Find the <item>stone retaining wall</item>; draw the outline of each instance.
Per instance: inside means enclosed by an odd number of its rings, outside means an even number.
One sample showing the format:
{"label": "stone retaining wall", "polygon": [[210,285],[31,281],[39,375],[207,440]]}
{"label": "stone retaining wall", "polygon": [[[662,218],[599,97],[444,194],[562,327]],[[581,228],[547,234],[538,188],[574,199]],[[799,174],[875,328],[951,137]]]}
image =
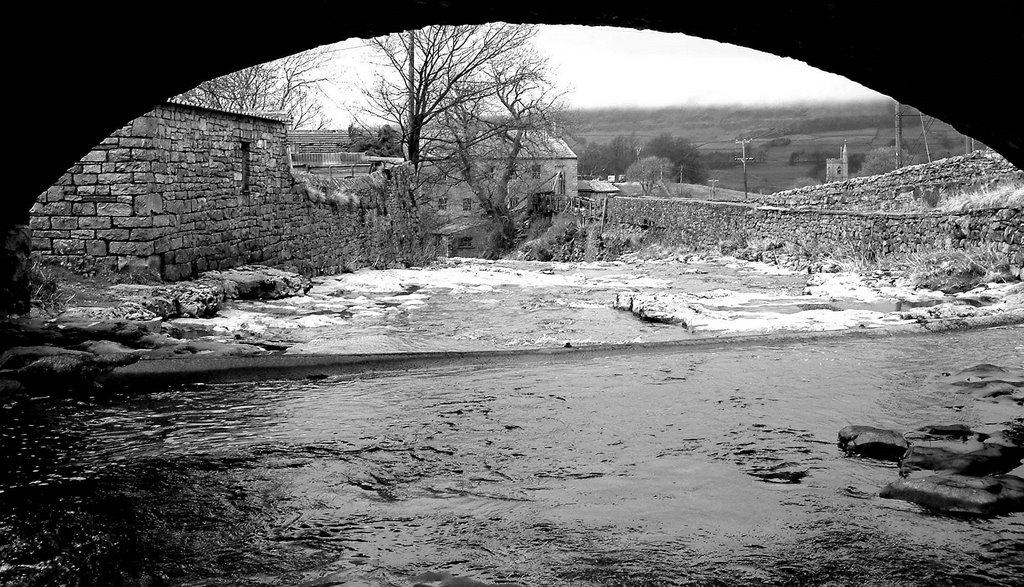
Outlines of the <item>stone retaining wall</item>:
{"label": "stone retaining wall", "polygon": [[917,211],[933,207],[940,201],[967,191],[991,187],[1004,183],[1024,183],[1024,172],[993,151],[983,150],[967,155],[952,157],[931,163],[909,166],[884,174],[828,183],[754,197],[759,204],[781,206],[809,206],[836,209],[868,211]]}
{"label": "stone retaining wall", "polygon": [[86,264],[110,268],[151,271],[173,281],[207,270],[228,268],[249,262],[295,269],[310,274],[407,261],[421,253],[417,215],[408,198],[403,173],[378,178],[377,187],[343,202],[312,199],[308,190],[295,184],[288,161],[286,124],[277,118],[246,115],[168,103],[130,122],[103,141],[66,172],[57,183],[38,198],[30,220],[33,249],[46,259],[74,266]]}
{"label": "stone retaining wall", "polygon": [[1000,208],[948,213],[876,213],[772,207],[673,199],[617,198],[609,201],[607,223],[674,231],[680,242],[694,247],[707,248],[717,246],[720,242],[737,238],[774,240],[779,243],[792,243],[814,252],[854,253],[870,258],[890,254],[930,251],[939,248],[962,248],[979,245],[990,245],[1005,253],[1018,274],[1024,264],[1024,208]]}

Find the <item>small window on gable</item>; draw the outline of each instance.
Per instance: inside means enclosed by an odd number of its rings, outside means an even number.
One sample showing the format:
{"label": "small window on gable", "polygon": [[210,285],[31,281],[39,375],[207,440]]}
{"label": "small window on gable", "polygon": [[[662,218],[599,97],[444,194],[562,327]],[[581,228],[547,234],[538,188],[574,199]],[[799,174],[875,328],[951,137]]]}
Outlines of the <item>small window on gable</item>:
{"label": "small window on gable", "polygon": [[472,237],[460,237],[457,243],[457,247],[461,249],[468,248],[472,248],[473,244],[472,243]]}
{"label": "small window on gable", "polygon": [[437,201],[437,209],[440,210],[447,210],[447,207],[448,201],[447,197],[439,197]]}
{"label": "small window on gable", "polygon": [[468,211],[472,210],[472,199],[466,198],[462,200],[462,207],[463,211]]}
{"label": "small window on gable", "polygon": [[540,178],[541,172],[541,164],[532,164],[530,173],[532,178],[536,179]]}
{"label": "small window on gable", "polygon": [[246,141],[241,141],[240,149],[241,169],[241,174],[240,187],[242,193],[248,193],[250,185],[250,142]]}

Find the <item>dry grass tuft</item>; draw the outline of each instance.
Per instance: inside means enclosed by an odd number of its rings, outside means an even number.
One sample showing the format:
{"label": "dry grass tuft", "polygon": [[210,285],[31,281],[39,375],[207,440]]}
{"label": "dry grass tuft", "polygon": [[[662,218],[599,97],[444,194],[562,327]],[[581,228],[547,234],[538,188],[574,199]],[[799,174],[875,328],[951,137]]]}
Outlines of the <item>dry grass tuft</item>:
{"label": "dry grass tuft", "polygon": [[984,186],[975,191],[965,193],[948,198],[938,203],[935,210],[949,212],[959,212],[978,209],[1024,207],[1024,183],[1015,182],[1006,184],[1000,184],[990,187]]}

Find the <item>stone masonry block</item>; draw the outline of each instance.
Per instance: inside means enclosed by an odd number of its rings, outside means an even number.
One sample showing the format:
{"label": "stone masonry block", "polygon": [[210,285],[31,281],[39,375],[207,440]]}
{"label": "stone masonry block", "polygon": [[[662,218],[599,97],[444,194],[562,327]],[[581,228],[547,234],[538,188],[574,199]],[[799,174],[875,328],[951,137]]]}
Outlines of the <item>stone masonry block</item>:
{"label": "stone masonry block", "polygon": [[162,194],[156,193],[149,193],[151,194],[137,195],[134,199],[134,211],[136,215],[141,215],[146,216],[161,213],[164,211]]}
{"label": "stone masonry block", "polygon": [[105,256],[108,254],[107,243],[103,240],[87,240],[85,246],[86,254],[96,257],[97,256]]}
{"label": "stone masonry block", "polygon": [[104,216],[130,216],[132,213],[132,206],[124,203],[97,203],[97,215]]}
{"label": "stone masonry block", "polygon": [[113,241],[108,243],[108,249],[110,254],[121,255],[125,255],[148,256],[154,254],[154,243],[150,242],[129,242]]}
{"label": "stone masonry block", "polygon": [[129,173],[102,173],[98,175],[98,183],[105,185],[119,184],[126,183],[130,183],[132,179],[132,175]]}
{"label": "stone masonry block", "polygon": [[96,237],[99,238],[108,240],[128,240],[129,236],[129,229],[121,228],[112,228],[114,229],[96,230]]}
{"label": "stone masonry block", "polygon": [[55,230],[66,230],[77,229],[79,225],[77,216],[57,216],[55,217],[51,217],[51,228]]}
{"label": "stone masonry block", "polygon": [[72,204],[72,213],[79,217],[80,222],[83,216],[90,216],[95,215],[96,210],[95,203],[89,202],[77,203]]}
{"label": "stone masonry block", "polygon": [[52,249],[55,254],[68,255],[81,253],[85,251],[84,241],[75,239],[53,239],[52,244]]}
{"label": "stone masonry block", "polygon": [[106,229],[111,228],[112,225],[110,216],[91,216],[89,217],[83,217],[79,218],[79,227],[85,229]]}
{"label": "stone masonry block", "polygon": [[152,138],[157,136],[159,131],[160,123],[157,117],[153,116],[143,116],[132,121],[131,128],[131,134],[135,137]]}
{"label": "stone masonry block", "polygon": [[107,161],[107,151],[103,150],[92,150],[80,160],[84,162],[97,163],[101,163]]}
{"label": "stone masonry block", "polygon": [[118,141],[118,146],[122,148],[127,148],[140,149],[152,147],[152,139],[137,137],[131,138],[120,138]]}
{"label": "stone masonry block", "polygon": [[112,195],[119,196],[133,196],[141,194],[145,194],[150,191],[149,186],[144,184],[130,183],[118,183],[110,186],[110,191]]}

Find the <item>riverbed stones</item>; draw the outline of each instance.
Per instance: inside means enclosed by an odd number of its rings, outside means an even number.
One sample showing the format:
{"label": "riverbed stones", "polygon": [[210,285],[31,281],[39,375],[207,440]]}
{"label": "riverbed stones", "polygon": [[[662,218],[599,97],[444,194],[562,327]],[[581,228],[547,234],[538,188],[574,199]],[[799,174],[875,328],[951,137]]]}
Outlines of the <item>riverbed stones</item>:
{"label": "riverbed stones", "polygon": [[1021,464],[1022,449],[1018,447],[1011,447],[993,444],[983,444],[982,448],[966,452],[959,452],[946,447],[918,446],[914,445],[909,448],[900,463],[900,474],[905,477],[917,471],[944,471],[960,475],[975,476],[979,477],[1010,472]]}
{"label": "riverbed stones", "polygon": [[276,299],[305,294],[311,287],[311,281],[302,275],[269,267],[255,266],[245,266],[225,271],[212,271],[203,274],[202,279],[207,280],[222,280],[224,287],[227,299]]}
{"label": "riverbed stones", "polygon": [[1014,403],[1018,405],[1024,405],[1024,369],[1002,367],[990,364],[979,364],[962,370],[950,376],[944,383],[956,391],[966,391],[973,397],[984,401]]}
{"label": "riverbed stones", "polygon": [[926,508],[947,513],[961,513],[991,515],[1020,511],[1024,511],[1024,479],[1011,475],[977,477],[945,473],[916,479],[900,479],[889,484],[881,490],[880,497],[911,502]]}
{"label": "riverbed stones", "polygon": [[840,448],[850,454],[887,461],[898,461],[906,451],[909,445],[900,432],[868,426],[852,425],[839,430],[838,439]]}

